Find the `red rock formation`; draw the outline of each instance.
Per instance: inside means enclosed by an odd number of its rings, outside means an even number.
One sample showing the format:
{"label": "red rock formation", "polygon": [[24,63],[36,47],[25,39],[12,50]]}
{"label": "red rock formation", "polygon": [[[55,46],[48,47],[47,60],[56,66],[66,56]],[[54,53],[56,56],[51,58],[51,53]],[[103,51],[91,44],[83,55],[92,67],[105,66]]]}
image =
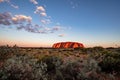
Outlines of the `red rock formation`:
{"label": "red rock formation", "polygon": [[56,48],[84,48],[84,45],[82,43],[74,42],[61,42],[53,44],[53,46],[51,47]]}

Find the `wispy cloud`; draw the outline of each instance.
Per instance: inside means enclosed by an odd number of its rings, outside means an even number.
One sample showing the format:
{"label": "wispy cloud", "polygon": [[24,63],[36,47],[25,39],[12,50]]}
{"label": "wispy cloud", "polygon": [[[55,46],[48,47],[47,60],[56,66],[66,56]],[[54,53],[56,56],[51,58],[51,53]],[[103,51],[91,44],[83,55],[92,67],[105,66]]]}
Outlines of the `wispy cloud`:
{"label": "wispy cloud", "polygon": [[45,24],[50,24],[51,23],[50,19],[42,19],[40,20],[42,24],[47,25]]}
{"label": "wispy cloud", "polygon": [[0,25],[7,26],[11,26],[11,25],[16,27],[17,30],[21,30],[22,29],[29,32],[36,33],[40,33],[44,34],[47,33],[45,34],[49,33],[53,33],[62,29],[61,28],[60,26],[47,27],[42,25],[34,24],[32,22],[32,17],[24,15],[16,15],[12,16],[12,14],[8,12],[4,12],[6,13],[0,13]]}
{"label": "wispy cloud", "polygon": [[[47,15],[46,10],[43,6],[36,6],[36,10],[34,12],[35,14],[39,14],[41,16],[40,21],[44,26],[46,26],[51,23],[52,23],[52,22],[49,16]],[[59,26],[53,26],[53,28],[51,28],[45,27],[44,29],[51,33],[53,33],[53,32],[61,30],[61,27]]]}
{"label": "wispy cloud", "polygon": [[78,7],[80,3],[78,0],[67,0],[69,3],[71,7],[72,9],[73,7],[73,9]]}
{"label": "wispy cloud", "polygon": [[14,4],[9,3],[12,7],[17,9],[20,8],[16,5],[12,5]]}
{"label": "wispy cloud", "polygon": [[61,26],[56,26],[52,29],[55,31],[61,30]]}
{"label": "wispy cloud", "polygon": [[11,7],[18,9],[20,7],[18,6],[13,4],[13,2],[12,4],[10,0],[0,0],[0,3],[4,2],[8,3]]}
{"label": "wispy cloud", "polygon": [[[28,32],[37,33],[45,34],[57,32],[63,29],[62,28],[60,25],[50,26],[51,23],[53,23],[52,25],[56,24],[52,22],[50,17],[47,15],[46,10],[43,6],[37,6],[38,2],[35,0],[30,0],[34,5],[35,3],[36,8],[34,12],[34,13],[39,15],[41,16],[40,19],[41,24],[39,25],[40,24],[36,24],[34,23],[33,25],[32,18],[33,17],[21,14],[17,15],[13,15],[9,12],[6,12],[0,13],[0,25],[7,27],[9,26],[13,26],[17,29],[15,30],[24,30]],[[11,0],[0,0],[0,3],[5,2],[12,6],[12,7],[17,8],[19,7],[15,5],[14,5],[9,1]],[[62,37],[64,35],[58,35]],[[48,27],[49,26],[51,27]]]}
{"label": "wispy cloud", "polygon": [[37,4],[39,3],[35,0],[30,0],[30,2],[32,2],[33,4]]}

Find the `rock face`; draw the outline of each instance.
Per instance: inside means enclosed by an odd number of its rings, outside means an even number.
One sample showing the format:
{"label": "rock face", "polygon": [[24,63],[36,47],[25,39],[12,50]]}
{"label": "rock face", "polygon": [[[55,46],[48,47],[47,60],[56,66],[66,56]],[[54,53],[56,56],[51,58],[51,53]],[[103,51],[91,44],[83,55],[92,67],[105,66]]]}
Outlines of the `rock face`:
{"label": "rock face", "polygon": [[84,45],[82,43],[74,42],[61,42],[53,44],[53,46],[51,47],[56,48],[84,48]]}

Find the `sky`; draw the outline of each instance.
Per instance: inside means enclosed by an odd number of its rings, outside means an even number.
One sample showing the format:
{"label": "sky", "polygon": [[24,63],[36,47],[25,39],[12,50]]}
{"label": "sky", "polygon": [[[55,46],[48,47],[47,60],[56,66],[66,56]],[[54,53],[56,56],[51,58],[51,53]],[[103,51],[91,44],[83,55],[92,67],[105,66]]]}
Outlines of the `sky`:
{"label": "sky", "polygon": [[104,47],[120,47],[120,0],[0,0],[0,45],[7,45],[5,44],[11,45],[11,46],[16,44],[16,45],[24,47],[50,47],[55,43],[60,42],[64,42],[69,41],[83,43],[85,47],[103,46]]}

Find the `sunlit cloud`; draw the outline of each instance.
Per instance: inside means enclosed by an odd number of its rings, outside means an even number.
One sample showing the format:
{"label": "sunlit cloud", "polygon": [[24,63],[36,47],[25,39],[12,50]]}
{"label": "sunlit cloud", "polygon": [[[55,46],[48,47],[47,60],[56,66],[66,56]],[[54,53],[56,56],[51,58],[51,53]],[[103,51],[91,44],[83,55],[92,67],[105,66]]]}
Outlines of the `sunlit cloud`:
{"label": "sunlit cloud", "polygon": [[45,12],[45,8],[42,6],[37,6],[35,11],[33,12],[36,13]]}
{"label": "sunlit cloud", "polygon": [[47,14],[45,12],[41,12],[40,14],[41,16],[45,16],[46,18]]}
{"label": "sunlit cloud", "polygon": [[16,24],[20,23],[24,21],[25,23],[25,21],[30,22],[32,21],[32,18],[30,16],[20,15],[14,15],[16,16],[12,17],[12,20],[14,24]]}
{"label": "sunlit cloud", "polygon": [[37,6],[35,11],[34,12],[35,14],[39,14],[40,16],[47,17],[47,15],[44,7],[42,6]]}
{"label": "sunlit cloud", "polygon": [[45,8],[42,6],[37,6],[35,11],[34,12],[35,14],[39,14],[42,18],[40,18],[40,22],[44,25],[50,24],[51,22],[51,20],[47,14]]}
{"label": "sunlit cloud", "polygon": [[40,11],[45,12],[45,8],[42,6],[37,6],[37,10]]}
{"label": "sunlit cloud", "polygon": [[[36,33],[46,34],[51,33],[55,33],[53,32],[60,31],[61,30],[61,26],[46,27],[46,26],[35,24],[32,23],[32,17],[24,15],[16,15],[12,16],[12,14],[8,12],[4,12],[6,13],[0,13],[0,25],[7,26],[12,26],[10,25],[15,26],[16,29],[18,30],[22,30],[22,29],[29,32]],[[44,22],[44,23],[48,23],[46,22],[48,21]]]}
{"label": "sunlit cloud", "polygon": [[[61,28],[63,27],[56,25],[58,26],[53,26],[55,25],[48,27],[50,23],[56,24],[54,23],[53,23],[47,14],[45,8],[42,6],[36,6],[38,3],[36,0],[30,0],[31,3],[35,4],[36,7],[36,8],[34,12],[34,13],[39,15],[41,16],[40,19],[41,24],[36,24],[34,23],[33,25],[32,17],[30,16],[25,15],[21,14],[17,15],[18,14],[14,15],[13,15],[9,12],[0,13],[0,25],[7,26],[13,26],[17,29],[15,30],[24,30],[28,32],[36,33],[45,34],[57,32],[63,29]],[[5,2],[9,4],[11,4],[9,5],[15,8],[18,8],[18,6],[14,5],[9,1],[11,0],[0,0],[0,3]]]}
{"label": "sunlit cloud", "polygon": [[2,2],[4,2],[4,0],[0,0],[0,4]]}
{"label": "sunlit cloud", "polygon": [[32,2],[33,4],[37,4],[39,3],[35,0],[30,0],[30,2]]}

